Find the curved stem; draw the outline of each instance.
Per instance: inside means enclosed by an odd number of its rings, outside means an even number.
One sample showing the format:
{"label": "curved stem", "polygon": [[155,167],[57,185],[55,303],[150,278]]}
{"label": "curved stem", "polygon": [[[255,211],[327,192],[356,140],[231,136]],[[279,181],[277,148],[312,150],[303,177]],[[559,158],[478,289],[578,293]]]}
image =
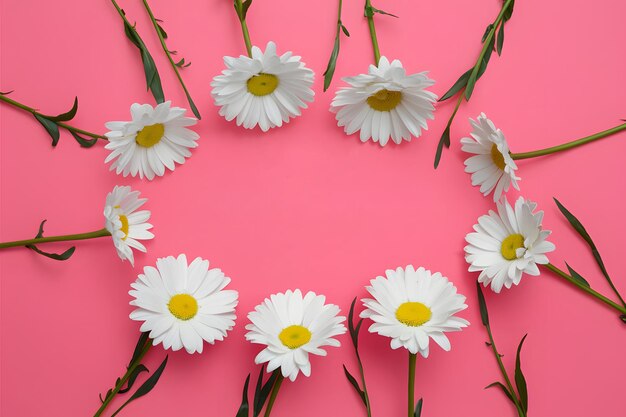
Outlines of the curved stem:
{"label": "curved stem", "polygon": [[546,155],[563,151],[586,144],[587,143],[606,137],[621,131],[626,130],[626,123],[622,124],[612,128],[586,137],[560,145],[535,151],[520,153],[511,153],[510,156],[515,160],[531,158]]}
{"label": "curved stem", "polygon": [[[245,18],[243,14],[243,5],[242,0],[235,0],[235,4],[241,26],[242,32],[244,39],[248,56],[252,58],[252,44],[250,38],[248,27]],[[250,1],[252,0],[247,0]]]}
{"label": "curved stem", "polygon": [[119,392],[126,383],[135,370],[141,363],[141,361],[150,348],[152,344],[150,339],[148,339],[140,354],[139,354],[134,362],[130,364],[126,372],[123,376],[115,386],[110,395],[106,397],[99,409],[98,409],[94,415],[94,417],[98,417],[102,415],[102,414],[114,398]]}
{"label": "curved stem", "polygon": [[416,366],[416,354],[410,353],[409,351],[409,365],[408,388],[408,417],[413,417],[415,404],[414,397],[415,372]]}
{"label": "curved stem", "polygon": [[361,359],[357,349],[355,348],[356,353],[359,369],[360,377],[362,385],[362,390],[364,394],[365,404],[366,408],[367,416],[370,417],[372,416],[370,403],[368,391],[366,385],[364,371]]}
{"label": "curved stem", "polygon": [[[38,115],[47,119],[46,115],[39,112],[35,109],[18,102],[10,98],[5,95],[0,94],[0,100],[17,108],[21,109],[30,113],[34,115]],[[55,124],[65,129],[70,131],[97,139],[108,140],[106,136],[97,134],[74,127],[63,122],[58,121],[54,121]]]}
{"label": "curved stem", "polygon": [[66,241],[81,240],[91,239],[101,237],[110,236],[110,233],[105,228],[95,231],[86,233],[66,235],[54,236],[37,238],[15,241],[0,243],[0,249],[30,245],[36,245],[42,243]]}
{"label": "curved stem", "polygon": [[543,266],[555,273],[580,289],[601,301],[616,310],[622,314],[626,314],[626,308],[618,304],[594,290],[578,281],[557,267],[549,263]]}
{"label": "curved stem", "polygon": [[365,14],[367,18],[368,22],[369,29],[373,47],[374,57],[374,61],[377,66],[380,59],[380,54],[377,36],[374,21],[374,13],[371,4],[371,0],[365,0]]}
{"label": "curved stem", "polygon": [[263,417],[269,417],[275,401],[284,378],[279,368],[277,371],[277,377],[271,392],[266,410]]}

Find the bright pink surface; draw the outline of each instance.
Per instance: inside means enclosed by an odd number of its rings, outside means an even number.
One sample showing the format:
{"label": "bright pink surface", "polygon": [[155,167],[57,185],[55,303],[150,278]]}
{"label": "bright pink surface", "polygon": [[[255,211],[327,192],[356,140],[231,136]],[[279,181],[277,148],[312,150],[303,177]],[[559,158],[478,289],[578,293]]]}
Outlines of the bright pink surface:
{"label": "bright pink surface", "polygon": [[[297,287],[324,293],[346,313],[353,296],[365,296],[364,284],[386,269],[410,263],[444,272],[468,298],[469,309],[461,314],[473,324],[465,331],[451,335],[451,353],[433,347],[430,359],[418,359],[417,397],[425,397],[424,416],[514,416],[514,410],[501,393],[482,388],[499,377],[495,361],[484,344],[487,335],[480,323],[474,288],[475,274],[467,273],[463,255],[464,237],[478,217],[493,205],[470,185],[457,140],[471,130],[467,119],[484,111],[505,132],[514,153],[549,146],[612,127],[625,115],[626,60],[624,54],[626,2],[573,2],[519,1],[507,26],[503,57],[494,56],[470,103],[462,105],[453,128],[453,146],[436,172],[431,166],[436,145],[454,103],[440,104],[426,134],[413,142],[384,148],[344,135],[327,109],[341,77],[364,72],[373,58],[361,1],[345,1],[343,16],[352,38],[345,38],[331,91],[322,94],[322,77],[334,36],[337,1],[256,0],[248,15],[254,44],[275,40],[280,51],[293,50],[316,72],[316,99],[303,116],[266,134],[241,129],[219,117],[210,97],[210,81],[222,68],[222,56],[244,53],[240,31],[230,0],[193,0],[182,2],[151,0],[152,8],[170,35],[169,46],[194,63],[182,73],[201,112],[199,147],[185,165],[153,183],[114,175],[103,162],[107,153],[101,144],[85,151],[64,131],[57,149],[52,149],[45,131],[27,114],[1,104],[1,241],[33,236],[41,219],[48,219],[46,235],[88,231],[102,227],[104,195],[116,184],[129,184],[148,197],[156,239],[148,243],[148,254],[138,254],[136,269],[120,261],[108,239],[79,243],[73,259],[60,263],[21,248],[1,253],[1,416],[89,416],[99,407],[98,399],[123,371],[138,335],[139,324],[129,319],[129,285],[144,265],[152,265],[157,257],[182,253],[207,258],[232,278],[232,287],[241,291],[237,325],[226,341],[209,348],[201,356],[170,352],[170,363],[154,392],[126,408],[125,416],[234,416],[246,374],[258,372],[252,361],[259,348],[244,341],[245,314],[270,293]],[[15,90],[11,97],[50,113],[66,111],[76,94],[81,101],[74,125],[102,133],[106,121],[127,119],[131,102],[154,102],[145,87],[138,51],[125,37],[119,17],[109,1],[68,1],[1,0],[1,91]],[[533,417],[618,416],[623,410],[626,333],[613,313],[547,273],[500,295],[486,292],[497,342],[511,370],[518,340],[528,332],[523,358]],[[557,248],[550,260],[560,266],[566,258],[602,292],[609,291],[585,246],[561,217],[551,199],[555,195],[585,222],[620,290],[626,291],[623,237],[626,233],[623,161],[626,133],[565,154],[520,162],[522,195],[539,202]],[[374,5],[401,18],[376,17],[382,53],[401,60],[411,73],[429,69],[439,96],[476,60],[483,30],[499,11],[500,0],[378,1]],[[342,362],[355,372],[355,363],[347,335],[341,349],[329,349],[329,357],[313,359],[313,375],[284,385],[272,416],[364,416],[361,405],[342,375]],[[391,351],[388,339],[363,332],[362,349],[375,416],[404,416],[406,391],[406,351]],[[188,107],[139,1],[120,1],[147,43],[159,67],[166,96],[181,107]],[[165,354],[160,346],[148,355],[152,371]]]}

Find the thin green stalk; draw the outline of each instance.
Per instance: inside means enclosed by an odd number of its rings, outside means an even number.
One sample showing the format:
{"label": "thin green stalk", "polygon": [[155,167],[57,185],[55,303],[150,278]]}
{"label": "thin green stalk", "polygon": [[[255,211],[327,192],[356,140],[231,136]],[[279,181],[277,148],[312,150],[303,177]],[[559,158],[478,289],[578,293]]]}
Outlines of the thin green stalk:
{"label": "thin green stalk", "polygon": [[42,243],[66,241],[81,240],[110,236],[110,233],[105,229],[101,229],[96,231],[86,233],[66,235],[45,237],[16,241],[0,243],[0,249],[30,245],[37,245]]}
{"label": "thin green stalk", "polygon": [[374,21],[374,13],[371,4],[371,0],[365,0],[365,14],[367,18],[368,22],[369,29],[373,47],[374,57],[375,64],[378,65],[380,58],[380,54],[377,36]]}
{"label": "thin green stalk", "polygon": [[583,138],[560,145],[535,151],[520,153],[511,153],[510,156],[515,160],[537,157],[559,152],[583,145],[590,142],[601,139],[624,130],[626,130],[626,122],[615,127]]}
{"label": "thin green stalk", "polygon": [[[35,114],[41,116],[45,118],[46,116],[35,109],[18,102],[6,96],[7,95],[0,94],[0,100],[6,102],[6,103],[35,115]],[[97,139],[108,140],[106,136],[97,134],[83,130],[67,124],[63,122],[55,122],[54,123],[63,128],[70,131]]]}
{"label": "thin green stalk", "polygon": [[414,395],[415,388],[414,387],[415,383],[415,379],[416,359],[417,355],[409,352],[409,365],[408,388],[408,417],[413,417],[414,413],[415,404]]}
{"label": "thin green stalk", "polygon": [[278,370],[277,377],[273,387],[269,398],[267,407],[265,412],[264,417],[269,417],[275,401],[284,378],[280,370]]}
{"label": "thin green stalk", "polygon": [[358,351],[355,346],[356,355],[359,368],[360,378],[362,385],[362,390],[364,394],[367,416],[370,417],[372,416],[370,403],[369,396],[366,385],[363,366],[362,367],[362,362]]}
{"label": "thin green stalk", "polygon": [[127,371],[124,375],[115,386],[111,394],[107,396],[100,407],[94,415],[94,417],[98,417],[102,415],[102,414],[114,398],[124,386],[137,367],[141,364],[141,361],[150,348],[152,344],[150,339],[148,339],[143,349],[136,359],[133,363],[129,365]]}
{"label": "thin green stalk", "polygon": [[543,266],[555,273],[580,289],[601,301],[616,310],[622,314],[626,314],[626,308],[618,304],[601,294],[580,282],[575,279],[557,267],[550,263]]}
{"label": "thin green stalk", "polygon": [[[235,0],[236,10],[237,10],[245,43],[248,56],[252,58],[252,44],[250,38],[248,27],[243,12],[243,5],[242,0]],[[252,0],[247,0],[250,1]]]}

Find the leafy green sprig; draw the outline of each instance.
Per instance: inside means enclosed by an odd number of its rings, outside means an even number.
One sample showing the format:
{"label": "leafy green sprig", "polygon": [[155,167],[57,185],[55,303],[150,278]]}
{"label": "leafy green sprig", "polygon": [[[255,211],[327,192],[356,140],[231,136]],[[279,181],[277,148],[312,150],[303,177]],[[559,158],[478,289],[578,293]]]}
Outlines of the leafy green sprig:
{"label": "leafy green sprig", "polygon": [[450,129],[455,116],[463,100],[469,101],[475,87],[476,83],[485,72],[494,48],[499,56],[501,55],[504,39],[504,28],[505,24],[512,16],[515,0],[504,0],[500,11],[494,22],[488,25],[484,33],[481,41],[483,46],[475,65],[460,76],[453,86],[439,99],[439,102],[445,101],[460,92],[456,105],[443,133],[438,144],[433,167],[437,168],[440,162],[444,146],[450,148]]}
{"label": "leafy green sprig", "polygon": [[[93,146],[100,139],[107,140],[106,136],[94,133],[77,128],[66,123],[74,118],[78,109],[78,97],[75,98],[72,108],[68,111],[55,116],[47,115],[41,113],[36,109],[21,103],[8,97],[12,91],[7,92],[0,92],[0,101],[4,102],[12,106],[31,113],[38,122],[46,129],[52,140],[52,146],[54,147],[58,144],[60,137],[60,128],[67,130],[80,145],[82,147],[88,148]],[[88,139],[83,136],[91,137]]]}
{"label": "leafy green sprig", "polygon": [[330,85],[334,74],[339,53],[340,49],[340,40],[342,31],[348,38],[350,35],[347,28],[343,25],[341,17],[343,0],[339,0],[338,8],[337,25],[333,49],[328,62],[325,72],[323,73],[324,77],[324,86],[323,91],[326,91]]}
{"label": "leafy green sprig", "polygon": [[527,383],[521,368],[521,350],[527,335],[522,338],[517,349],[514,376],[515,387],[514,387],[501,359],[503,355],[498,352],[493,336],[489,320],[487,307],[482,290],[481,284],[477,282],[477,293],[482,324],[486,327],[489,340],[486,344],[492,350],[505,383],[498,381],[492,383],[485,387],[485,389],[495,387],[500,388],[515,407],[519,417],[526,417],[528,409],[528,396]]}
{"label": "leafy green sprig", "polygon": [[[114,387],[109,389],[104,397],[100,396],[101,405],[94,415],[94,417],[100,417],[116,395],[125,393],[130,391],[141,373],[145,372],[149,372],[148,368],[142,364],[142,360],[152,345],[152,341],[148,338],[148,332],[143,332],[140,336],[133,353],[125,374],[121,377],[117,378]],[[167,364],[168,357],[167,355],[155,372],[148,378],[144,382],[131,396],[128,400],[121,405],[110,417],[114,417],[120,413],[128,404],[137,399],[148,394],[156,385],[162,374]]]}
{"label": "leafy green sprig", "polygon": [[[258,417],[261,413],[265,404],[272,393],[277,392],[274,388],[279,383],[278,380],[282,380],[282,376],[280,373],[280,368],[275,370],[265,382],[263,381],[265,372],[265,366],[262,365],[260,371],[255,388],[252,406],[252,417]],[[244,384],[241,404],[235,417],[250,417],[250,404],[248,398],[248,388],[251,376],[249,373]],[[275,394],[271,397],[275,400],[276,396]],[[268,408],[271,412],[271,407],[268,403]],[[270,412],[266,410],[266,416]],[[273,400],[271,402],[273,406]]]}
{"label": "leafy green sprig", "polygon": [[185,68],[192,64],[189,62],[185,63],[185,58],[181,58],[177,63],[171,56],[177,54],[177,51],[170,51],[165,42],[168,37],[168,35],[159,23],[161,21],[155,18],[153,12],[148,4],[147,0],[143,0],[144,6],[149,15],[151,21],[159,38],[162,47],[183,89],[191,109],[196,118],[201,119],[201,116],[180,74],[179,69]]}
{"label": "leafy green sprig", "polygon": [[374,21],[374,15],[377,14],[385,15],[393,17],[398,18],[398,16],[392,14],[376,8],[371,5],[371,0],[365,0],[364,15],[367,19],[373,48],[374,56],[374,63],[378,65],[380,58],[380,51]]}

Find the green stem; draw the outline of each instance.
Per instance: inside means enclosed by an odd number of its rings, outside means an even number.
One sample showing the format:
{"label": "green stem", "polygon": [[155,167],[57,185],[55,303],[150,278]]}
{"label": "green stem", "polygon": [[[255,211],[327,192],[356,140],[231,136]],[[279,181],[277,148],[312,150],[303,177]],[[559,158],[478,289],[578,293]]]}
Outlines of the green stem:
{"label": "green stem", "polygon": [[280,388],[284,379],[281,372],[279,367],[277,371],[277,377],[272,389],[265,412],[264,417],[269,417],[272,409]]}
{"label": "green stem", "polygon": [[36,238],[24,240],[7,242],[0,243],[0,249],[14,247],[30,245],[37,245],[41,243],[56,242],[64,241],[83,240],[97,238],[101,237],[110,236],[110,233],[105,229],[101,229],[96,231],[86,233],[67,235],[56,236]]}
{"label": "green stem", "polygon": [[593,141],[601,139],[624,130],[626,130],[626,122],[615,127],[583,138],[560,145],[535,151],[520,153],[511,153],[510,156],[515,160],[531,158],[546,155],[563,151],[586,144]]}
{"label": "green stem", "polygon": [[626,314],[626,308],[618,304],[594,290],[580,282],[575,279],[571,276],[552,264],[549,263],[545,265],[546,268],[555,273],[580,289],[601,301],[616,310],[622,314]]}
{"label": "green stem", "polygon": [[374,21],[374,13],[371,4],[371,0],[365,0],[365,14],[367,18],[368,22],[369,29],[373,47],[374,57],[375,64],[378,65],[380,58],[380,54],[377,36]]}
{"label": "green stem", "polygon": [[[0,94],[0,100],[5,102],[17,108],[21,109],[34,115],[38,115],[42,117],[47,118],[47,116],[39,112],[35,109],[18,102],[10,98],[5,95]],[[54,121],[55,124],[65,129],[70,131],[97,139],[108,140],[106,136],[97,134],[80,129],[59,121]]]}
{"label": "green stem", "polygon": [[[243,5],[242,0],[235,0],[235,5],[240,23],[248,56],[252,58],[252,44],[250,38],[248,27],[243,13]],[[247,0],[250,1],[252,0]]]}
{"label": "green stem", "polygon": [[364,394],[365,403],[367,414],[368,417],[371,417],[371,409],[369,397],[368,392],[366,385],[364,371],[362,364],[362,362],[358,351],[355,346],[356,355],[358,363],[361,382],[362,384],[362,390]]}
{"label": "green stem", "polygon": [[115,386],[110,395],[106,397],[104,401],[100,407],[94,415],[94,417],[98,417],[102,415],[102,414],[114,398],[124,386],[136,368],[140,365],[143,358],[150,348],[152,344],[150,339],[148,339],[143,349],[136,359],[133,363],[129,365],[127,371],[124,375]]}
{"label": "green stem", "polygon": [[416,364],[416,359],[417,355],[409,352],[409,365],[408,388],[408,417],[413,417],[415,404],[414,397],[415,374]]}

